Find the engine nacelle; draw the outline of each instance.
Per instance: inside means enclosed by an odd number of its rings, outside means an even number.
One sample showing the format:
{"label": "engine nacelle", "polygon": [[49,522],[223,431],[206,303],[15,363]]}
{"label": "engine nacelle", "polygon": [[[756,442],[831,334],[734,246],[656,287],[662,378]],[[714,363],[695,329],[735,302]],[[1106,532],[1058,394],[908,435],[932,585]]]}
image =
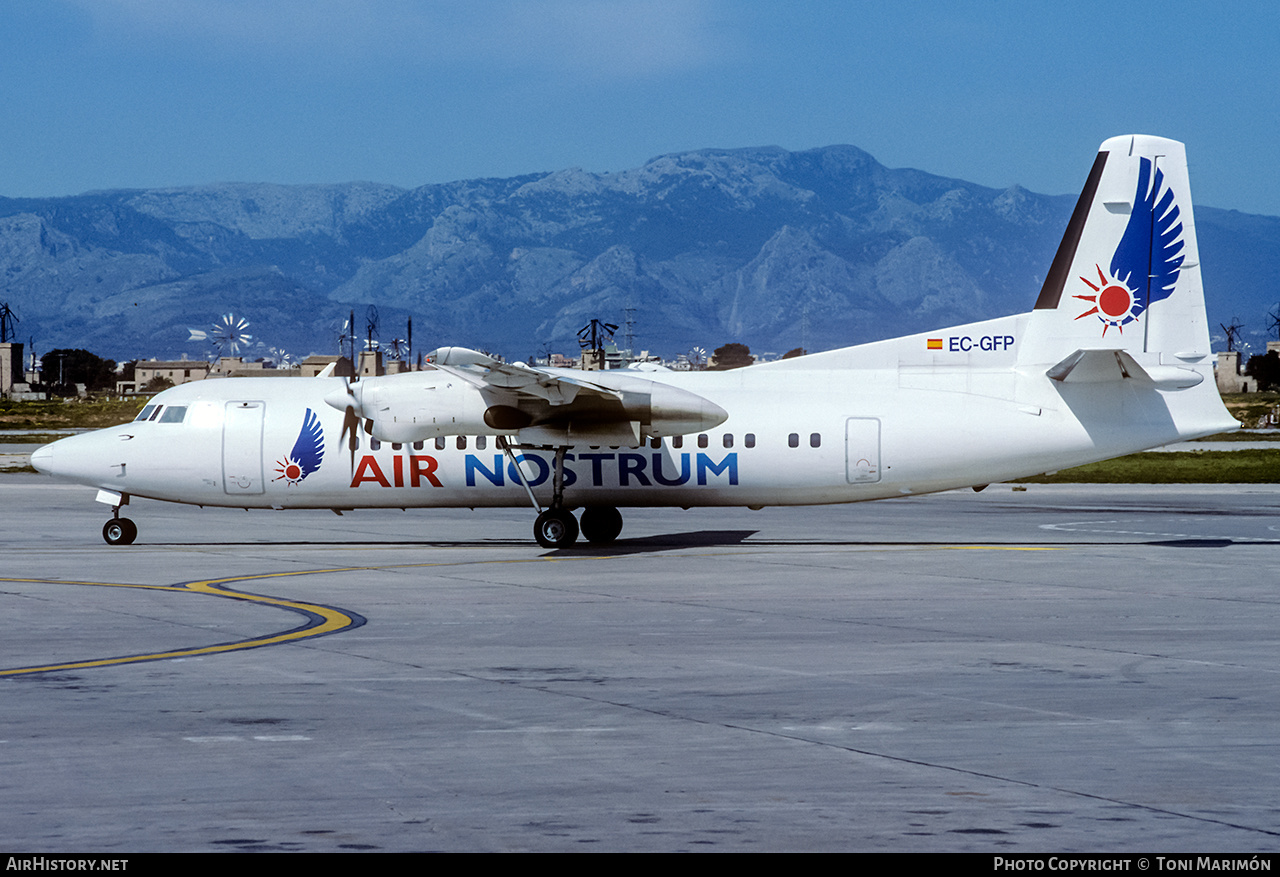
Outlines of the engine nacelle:
{"label": "engine nacelle", "polygon": [[652,437],[665,437],[708,430],[727,420],[727,411],[698,394],[633,375],[592,373],[589,378],[563,370],[511,371],[498,377],[518,386],[480,386],[445,368],[374,377],[351,383],[325,397],[325,403],[338,410],[349,412],[368,426],[376,439],[393,443],[411,443],[448,435],[518,435],[521,441],[539,444],[626,444]]}
{"label": "engine nacelle", "polygon": [[446,372],[430,370],[367,378],[326,396],[325,402],[340,411],[350,408],[360,420],[370,424],[372,435],[382,441],[394,443],[409,443],[451,435],[509,434],[515,430],[499,421],[497,428],[486,421],[486,413],[491,406],[479,388]]}

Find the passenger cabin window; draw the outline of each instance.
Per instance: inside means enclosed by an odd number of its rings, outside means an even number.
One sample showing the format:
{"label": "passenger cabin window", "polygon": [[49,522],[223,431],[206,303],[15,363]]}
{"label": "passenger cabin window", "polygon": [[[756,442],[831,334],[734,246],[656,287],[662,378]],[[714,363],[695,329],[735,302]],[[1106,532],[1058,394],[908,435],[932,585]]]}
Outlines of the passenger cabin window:
{"label": "passenger cabin window", "polygon": [[424,445],[423,441],[419,440],[412,443],[413,450],[419,451],[423,450]]}
{"label": "passenger cabin window", "polygon": [[465,450],[467,446],[467,438],[464,436],[458,436],[456,440],[456,446],[458,450]]}
{"label": "passenger cabin window", "polygon": [[809,443],[812,448],[816,448],[820,447],[821,441],[821,437],[819,433],[814,433],[810,435]]}
{"label": "passenger cabin window", "polygon": [[370,442],[370,450],[376,451],[381,449],[381,441],[375,437],[371,437]]}
{"label": "passenger cabin window", "polygon": [[477,436],[475,442],[475,448],[478,450],[484,450],[487,444],[485,436]]}
{"label": "passenger cabin window", "polygon": [[795,433],[791,433],[788,438],[788,446],[791,448],[799,448],[799,435]]}
{"label": "passenger cabin window", "polygon": [[446,447],[446,439],[443,435],[435,438],[435,446],[436,450],[444,450]]}
{"label": "passenger cabin window", "polygon": [[187,410],[187,406],[167,406],[158,421],[162,423],[180,423],[184,420]]}
{"label": "passenger cabin window", "polygon": [[744,446],[749,449],[755,447],[756,439],[755,435],[752,433],[747,433],[744,437]]}
{"label": "passenger cabin window", "polygon": [[650,438],[650,447],[654,449],[660,449],[662,445],[661,438]]}
{"label": "passenger cabin window", "polygon": [[698,447],[704,449],[708,447],[708,436],[705,434],[699,434],[697,441]]}
{"label": "passenger cabin window", "polygon": [[671,440],[671,447],[674,449],[678,449],[682,448],[683,444],[683,436],[674,436]]}
{"label": "passenger cabin window", "polygon": [[726,433],[723,437],[722,442],[723,447],[727,449],[732,448],[734,444],[733,434]]}

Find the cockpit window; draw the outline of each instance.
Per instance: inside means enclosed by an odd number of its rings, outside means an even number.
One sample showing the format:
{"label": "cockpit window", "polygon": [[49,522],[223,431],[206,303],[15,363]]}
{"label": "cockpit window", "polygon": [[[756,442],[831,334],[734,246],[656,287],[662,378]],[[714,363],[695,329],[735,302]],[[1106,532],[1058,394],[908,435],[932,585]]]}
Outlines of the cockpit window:
{"label": "cockpit window", "polygon": [[167,406],[158,421],[162,423],[180,423],[184,420],[187,410],[187,406]]}
{"label": "cockpit window", "polygon": [[135,422],[147,421],[154,412],[157,406],[152,404],[144,407],[141,411],[135,418]]}

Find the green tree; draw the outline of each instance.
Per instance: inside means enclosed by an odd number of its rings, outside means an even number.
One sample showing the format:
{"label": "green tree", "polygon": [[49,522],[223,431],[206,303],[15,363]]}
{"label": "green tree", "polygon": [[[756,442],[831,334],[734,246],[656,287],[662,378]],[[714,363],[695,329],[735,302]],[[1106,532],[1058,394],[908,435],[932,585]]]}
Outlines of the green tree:
{"label": "green tree", "polygon": [[41,356],[42,369],[45,383],[54,387],[56,392],[62,395],[74,394],[76,384],[84,384],[88,390],[114,389],[116,380],[116,363],[112,360],[101,358],[87,350],[79,349],[54,349]]}
{"label": "green tree", "polygon": [[160,375],[156,375],[140,390],[145,393],[157,393],[170,388],[174,386],[173,381],[166,377]]}
{"label": "green tree", "polygon": [[1254,378],[1259,391],[1269,390],[1280,387],[1280,354],[1273,350],[1264,355],[1256,355],[1249,358],[1245,370],[1245,374]]}
{"label": "green tree", "polygon": [[715,349],[713,356],[716,364],[710,368],[713,370],[728,370],[751,365],[753,361],[748,345],[735,342],[731,342]]}

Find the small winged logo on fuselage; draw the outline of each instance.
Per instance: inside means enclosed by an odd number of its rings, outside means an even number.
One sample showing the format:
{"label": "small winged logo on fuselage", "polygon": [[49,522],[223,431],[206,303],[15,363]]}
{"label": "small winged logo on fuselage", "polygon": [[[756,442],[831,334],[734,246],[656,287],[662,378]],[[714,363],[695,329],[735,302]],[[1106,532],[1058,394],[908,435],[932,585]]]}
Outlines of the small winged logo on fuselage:
{"label": "small winged logo on fuselage", "polygon": [[273,481],[284,481],[290,486],[298,484],[311,474],[319,469],[324,455],[324,442],[323,431],[318,417],[311,409],[307,407],[299,435],[289,455],[277,462],[276,472],[280,474]]}

